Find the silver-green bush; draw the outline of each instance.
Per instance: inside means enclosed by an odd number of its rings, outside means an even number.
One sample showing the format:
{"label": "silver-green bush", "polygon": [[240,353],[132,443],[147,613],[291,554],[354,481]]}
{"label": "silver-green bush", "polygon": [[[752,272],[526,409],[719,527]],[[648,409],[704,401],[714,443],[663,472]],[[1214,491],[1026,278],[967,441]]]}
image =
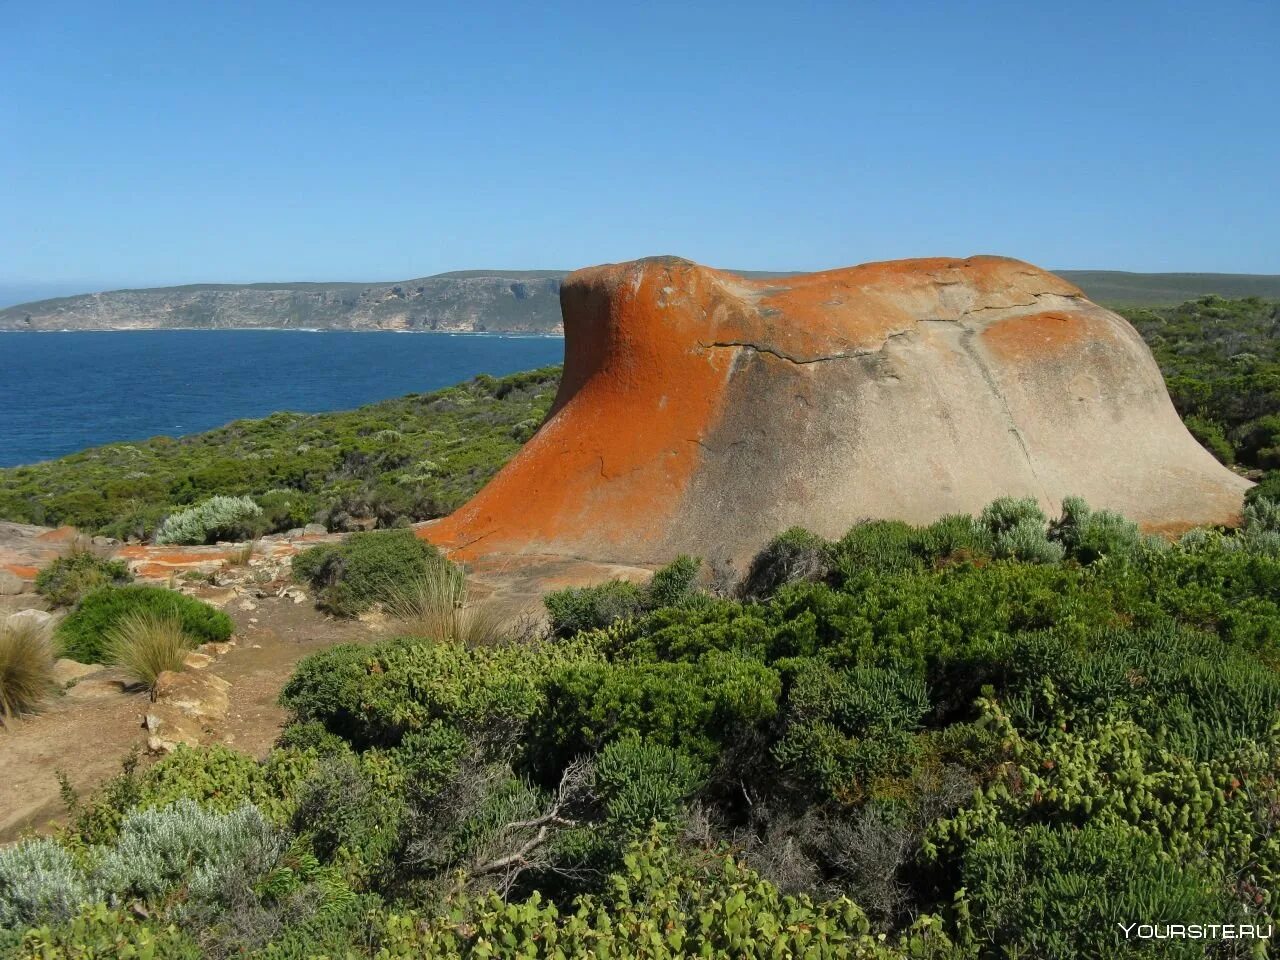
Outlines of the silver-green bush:
{"label": "silver-green bush", "polygon": [[152,898],[184,883],[191,901],[217,902],[228,885],[226,881],[231,875],[264,877],[276,866],[285,848],[284,838],[253,804],[245,804],[225,814],[213,813],[187,798],[168,805],[134,812],[122,822],[118,843],[101,858],[94,875],[95,884],[117,903],[133,897]]}
{"label": "silver-green bush", "polygon": [[194,506],[171,515],[162,523],[155,536],[155,542],[159,544],[202,544],[221,539],[236,540],[251,537],[255,532],[256,523],[262,516],[263,510],[249,497],[214,496]]}
{"label": "silver-green bush", "polygon": [[0,928],[17,929],[39,923],[60,922],[67,919],[83,904],[95,898],[71,854],[59,844],[46,838],[25,841],[0,850]]}

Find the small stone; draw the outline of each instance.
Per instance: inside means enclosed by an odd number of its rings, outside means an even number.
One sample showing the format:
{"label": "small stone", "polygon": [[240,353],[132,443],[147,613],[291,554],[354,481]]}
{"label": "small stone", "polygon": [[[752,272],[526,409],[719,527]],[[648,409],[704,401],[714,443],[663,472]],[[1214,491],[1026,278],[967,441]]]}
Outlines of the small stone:
{"label": "small stone", "polygon": [[301,536],[322,536],[327,534],[328,530],[324,525],[312,523],[304,526],[301,532]]}
{"label": "small stone", "polygon": [[15,596],[26,591],[25,582],[15,574],[7,570],[0,570],[0,595],[4,595]]}
{"label": "small stone", "polygon": [[206,668],[212,663],[214,658],[210,655],[195,651],[186,654],[183,661],[185,669],[201,670]]}

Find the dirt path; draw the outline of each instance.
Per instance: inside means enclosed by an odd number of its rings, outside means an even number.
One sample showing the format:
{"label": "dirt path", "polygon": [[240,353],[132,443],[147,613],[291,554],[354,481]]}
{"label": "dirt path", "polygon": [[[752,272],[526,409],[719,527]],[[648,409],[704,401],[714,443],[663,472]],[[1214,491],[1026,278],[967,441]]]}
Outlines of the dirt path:
{"label": "dirt path", "polygon": [[[146,694],[124,692],[121,676],[114,671],[104,671],[86,678],[50,703],[42,713],[0,730],[0,842],[11,840],[27,830],[40,829],[64,813],[56,772],[64,771],[71,785],[83,795],[121,771],[121,764],[134,747],[145,749],[146,735],[140,723],[150,701]],[[252,600],[234,599],[224,608],[236,624],[237,645],[206,669],[231,682],[229,715],[219,727],[220,741],[261,758],[270,749],[287,717],[276,701],[282,686],[301,657],[341,642],[368,642],[377,636],[362,623],[327,619],[308,603],[295,604],[289,598]]]}

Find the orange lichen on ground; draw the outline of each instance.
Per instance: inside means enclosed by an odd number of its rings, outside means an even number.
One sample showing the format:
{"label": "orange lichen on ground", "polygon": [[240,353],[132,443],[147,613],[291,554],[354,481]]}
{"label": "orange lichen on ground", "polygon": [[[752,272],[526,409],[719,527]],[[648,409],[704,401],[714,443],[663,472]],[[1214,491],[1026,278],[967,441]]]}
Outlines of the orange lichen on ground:
{"label": "orange lichen on ground", "polygon": [[170,566],[184,566],[223,560],[229,557],[235,547],[203,547],[187,549],[139,544],[130,544],[120,548],[116,554],[118,558],[129,560],[143,560],[153,563],[160,563]]}
{"label": "orange lichen on ground", "polygon": [[1105,327],[1087,314],[1049,311],[1005,319],[995,322],[982,331],[981,336],[988,349],[1001,359],[1013,362],[1028,362],[1057,359],[1080,349],[1097,338],[1110,336]]}
{"label": "orange lichen on ground", "polygon": [[20,579],[29,581],[34,579],[38,573],[38,568],[34,566],[15,564],[3,564],[0,568],[16,576]]}
{"label": "orange lichen on ground", "polygon": [[80,536],[80,532],[75,527],[69,526],[63,526],[51,530],[38,536],[36,540],[43,543],[70,543]]}

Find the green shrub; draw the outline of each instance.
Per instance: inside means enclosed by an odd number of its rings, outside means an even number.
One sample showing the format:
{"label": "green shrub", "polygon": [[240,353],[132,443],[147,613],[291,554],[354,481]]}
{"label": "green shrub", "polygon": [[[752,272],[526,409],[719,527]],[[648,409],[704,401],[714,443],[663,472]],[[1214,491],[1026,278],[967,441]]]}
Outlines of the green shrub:
{"label": "green shrub", "polygon": [[225,813],[211,812],[191,800],[180,800],[166,806],[139,810],[124,817],[116,843],[98,861],[93,874],[93,883],[117,901],[136,897],[152,902],[181,886],[187,899],[212,904],[220,903],[230,892],[227,881],[230,874],[247,874],[252,882],[266,877],[278,864],[285,848],[282,835],[253,805],[245,804]]}
{"label": "green shrub", "polygon": [[517,740],[530,718],[542,708],[550,679],[561,666],[594,661],[598,657],[587,642],[536,643],[490,647],[473,647],[403,637],[367,647],[343,645],[306,657],[282,690],[281,701],[299,721],[317,721],[359,747],[401,745],[410,732],[427,730],[437,721],[471,735]]}
{"label": "green shrub", "polygon": [[47,629],[28,619],[17,621],[0,619],[0,716],[6,723],[15,717],[33,710],[54,691],[52,650]]}
{"label": "green shrub", "polygon": [[1019,527],[1033,523],[1044,527],[1047,523],[1047,518],[1034,499],[1005,496],[995,499],[983,509],[977,521],[979,525],[995,537],[1008,533]]}
{"label": "green shrub", "polygon": [[0,848],[0,928],[21,929],[39,924],[60,922],[70,917],[85,903],[95,898],[76,861],[65,848],[51,839],[39,838]]}
{"label": "green shrub", "polygon": [[1048,536],[1047,519],[1034,499],[1026,498],[1002,497],[996,499],[983,510],[977,524],[991,537],[994,556],[1030,563],[1052,564],[1060,561],[1066,552],[1062,544],[1051,541]]}
{"label": "green shrub", "polygon": [[696,578],[701,564],[700,560],[681,554],[673,561],[655,572],[644,588],[644,608],[649,610],[676,605],[684,601],[693,593]]}
{"label": "green shrub", "polygon": [[290,710],[297,724],[317,723],[330,733],[357,744],[364,742],[369,735],[364,718],[363,704],[367,686],[374,682],[370,677],[378,662],[378,652],[372,647],[354,644],[340,644],[302,659],[283,688],[280,697],[280,703]]}
{"label": "green shrub", "polygon": [[535,894],[523,902],[509,902],[495,895],[453,900],[449,916],[430,919],[413,914],[388,916],[378,937],[388,958],[439,956],[475,958],[486,956],[516,957],[533,950],[544,950],[551,956],[617,958],[653,955],[673,958],[732,957],[747,960],[793,956],[834,957],[848,956],[877,960],[908,956],[922,960],[958,957],[934,916],[922,918],[896,944],[873,937],[866,915],[844,897],[815,904],[808,896],[783,896],[776,887],[728,856],[718,853],[687,853],[673,843],[652,838],[625,848],[620,869],[608,878],[600,892],[582,895],[562,910]]}
{"label": "green shrub", "polygon": [[[133,786],[122,791],[129,799],[129,805],[144,808],[164,806],[180,801],[193,801],[212,813],[228,813],[245,804],[250,804],[277,824],[287,823],[292,816],[300,787],[315,769],[318,758],[314,752],[287,748],[273,751],[262,761],[219,743],[197,748],[182,745],[135,777]],[[116,831],[112,828],[99,836],[98,843],[113,838]]]}
{"label": "green shrub", "polygon": [[683,749],[699,761],[712,762],[723,746],[751,736],[758,726],[774,717],[781,685],[777,674],[759,662],[736,655],[712,651],[693,662],[665,663],[574,664],[558,672],[551,680],[546,694],[547,712],[540,722],[541,761],[558,768],[575,756],[600,749],[615,738],[634,734],[664,746]]}
{"label": "green shrub", "polygon": [[1280,533],[1280,499],[1271,499],[1264,496],[1258,496],[1253,498],[1245,505],[1243,517],[1243,530],[1247,533]]}
{"label": "green shrub", "polygon": [[1273,470],[1263,476],[1256,485],[1246,493],[1246,502],[1252,502],[1261,498],[1266,498],[1280,503],[1280,470]]}
{"label": "green shrub", "polygon": [[653,822],[673,824],[679,820],[683,804],[701,785],[705,777],[705,767],[679,750],[632,736],[625,736],[608,744],[598,755],[595,766],[596,788],[603,807],[605,821],[609,828],[627,836],[635,836],[647,831]]}
{"label": "green shrub", "polygon": [[89,551],[79,551],[63,557],[59,557],[38,572],[35,583],[37,592],[57,606],[73,606],[89,593],[102,586],[120,586],[131,582],[133,577],[124,561],[102,559]]}
{"label": "green shrub", "polygon": [[132,681],[152,689],[160,673],[167,671],[179,671],[183,669],[186,655],[196,645],[192,637],[183,630],[182,622],[175,616],[158,614],[150,610],[137,610],[124,614],[106,632],[103,649],[103,662],[122,668]]}
{"label": "green shrub", "polygon": [[292,723],[285,727],[276,742],[276,748],[310,751],[321,757],[349,752],[349,744],[339,736],[331,732],[320,721],[311,721]]}
{"label": "green shrub", "polygon": [[916,531],[910,525],[900,521],[872,520],[856,524],[832,548],[832,568],[839,583],[858,579],[920,570],[921,564],[911,546]]}
{"label": "green shrub", "polygon": [[87,960],[99,958],[118,958],[125,960],[207,960],[206,953],[174,924],[160,925],[143,920],[131,909],[113,909],[102,903],[87,906],[67,922],[56,926],[46,925],[27,931],[15,956],[28,960]]}
{"label": "green shrub", "polygon": [[313,522],[320,511],[321,501],[317,495],[293,489],[274,488],[254,497],[262,511],[261,524],[264,533],[288,530],[303,527]]}
{"label": "green shrub", "polygon": [[310,777],[300,788],[292,825],[294,832],[307,837],[316,853],[324,862],[341,862],[356,877],[363,881],[378,870],[394,849],[399,824],[400,804],[383,793],[352,756],[338,755],[319,763]]}
{"label": "green shrub", "polygon": [[1063,500],[1061,517],[1050,527],[1049,537],[1062,545],[1065,555],[1086,565],[1105,557],[1122,557],[1131,555],[1145,542],[1137,524],[1113,512],[1104,510],[1094,511],[1080,497],[1068,497]]}
{"label": "green shrub", "polygon": [[[965,912],[972,936],[1009,956],[1055,957],[1066,960],[1115,957],[1138,948],[1139,940],[1125,941],[1121,927],[1148,922],[1198,924],[1248,922],[1248,917],[1228,904],[1220,881],[1194,862],[1178,862],[1161,855],[1158,844],[1125,824],[1087,824],[1082,828],[1035,825],[1024,830],[1000,829],[974,843],[965,854],[960,879],[966,893]],[[1204,945],[1193,940],[1167,940],[1161,957],[1203,958]]]}
{"label": "green shrub", "polygon": [[830,566],[830,545],[821,537],[801,527],[793,527],[771,540],[754,558],[739,591],[743,597],[763,599],[769,597],[781,587],[799,580],[822,580],[827,576]]}
{"label": "green shrub", "polygon": [[565,589],[548,593],[543,598],[552,631],[558,637],[569,637],[581,632],[608,627],[613,622],[638,616],[644,608],[644,593],[638,585],[623,580],[615,580],[607,583],[585,587]]}
{"label": "green shrub", "polygon": [[561,637],[570,637],[580,632],[605,629],[616,623],[640,616],[659,608],[684,603],[696,595],[695,581],[702,561],[682,554],[672,562],[656,571],[644,587],[620,579],[592,586],[565,589],[545,594],[543,598],[553,635]]}
{"label": "green shrub", "polygon": [[264,533],[261,508],[249,497],[214,496],[196,505],[169,516],[160,526],[155,535],[155,542],[159,544],[203,544],[218,541],[237,541],[251,539]]}
{"label": "green shrub", "polygon": [[84,663],[104,663],[107,634],[129,614],[149,613],[155,616],[172,618],[180,623],[183,631],[196,643],[227,641],[233,631],[233,623],[226,614],[198,600],[164,588],[131,585],[123,587],[106,587],[96,590],[84,598],[80,605],[59,624],[55,636],[63,655]]}
{"label": "green shrub", "polygon": [[1234,464],[1236,459],[1235,450],[1225,433],[1221,424],[1196,415],[1185,417],[1184,423],[1188,430],[1202,446],[1221,462],[1228,465]]}
{"label": "green shrub", "polygon": [[961,514],[954,514],[945,516],[925,527],[917,529],[913,538],[915,550],[927,562],[933,564],[941,562],[979,558],[991,555],[994,545],[990,532],[970,516]]}
{"label": "green shrub", "polygon": [[319,545],[299,553],[293,560],[293,576],[316,590],[318,605],[339,616],[356,616],[378,602],[389,600],[399,592],[410,591],[427,576],[432,564],[438,565],[444,561],[436,548],[407,529],[354,533],[341,543]]}
{"label": "green shrub", "polygon": [[1062,545],[1048,540],[1045,529],[1038,521],[1026,520],[995,536],[993,553],[997,558],[1014,559],[1022,562],[1051,564],[1056,563],[1063,558],[1065,551]]}
{"label": "green shrub", "polygon": [[914,734],[931,706],[923,682],[907,673],[871,667],[836,669],[822,660],[808,658],[787,662],[789,677],[784,731],[774,748],[774,756],[787,779],[828,796],[848,798],[868,791],[873,780],[879,777],[905,774],[909,769]]}

